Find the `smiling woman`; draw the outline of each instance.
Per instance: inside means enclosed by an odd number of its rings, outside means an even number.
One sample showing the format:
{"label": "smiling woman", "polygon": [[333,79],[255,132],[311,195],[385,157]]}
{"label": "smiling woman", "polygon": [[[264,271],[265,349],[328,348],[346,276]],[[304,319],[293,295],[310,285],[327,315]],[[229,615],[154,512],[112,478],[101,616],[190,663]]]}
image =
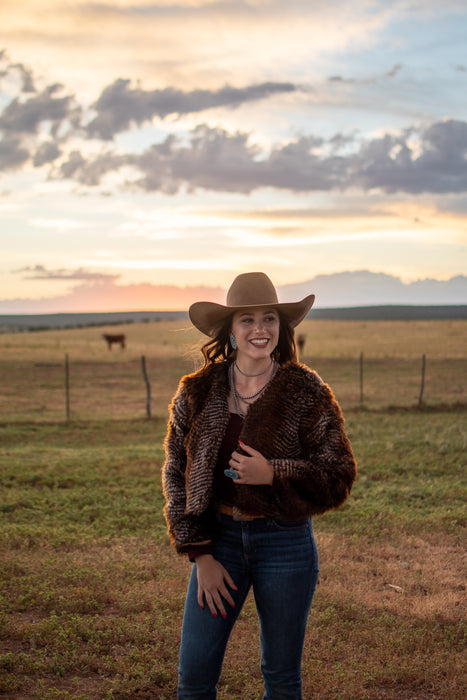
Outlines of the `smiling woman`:
{"label": "smiling woman", "polygon": [[293,329],[304,319],[315,299],[312,294],[297,302],[279,303],[272,281],[262,272],[239,274],[228,291],[226,305],[204,302],[192,303],[189,312],[193,324],[210,338],[202,348],[205,364],[201,370],[182,379],[171,406],[163,479],[166,506],[164,510],[172,543],[179,553],[186,553],[194,564],[188,586],[181,639],[178,687],[178,700],[214,700],[228,638],[252,587],[261,626],[261,665],[266,697],[298,700],[302,697],[301,660],[307,619],[318,576],[318,557],[310,516],[340,506],[349,495],[356,473],[356,464],[345,432],[342,413],[330,389],[315,372],[298,362]]}

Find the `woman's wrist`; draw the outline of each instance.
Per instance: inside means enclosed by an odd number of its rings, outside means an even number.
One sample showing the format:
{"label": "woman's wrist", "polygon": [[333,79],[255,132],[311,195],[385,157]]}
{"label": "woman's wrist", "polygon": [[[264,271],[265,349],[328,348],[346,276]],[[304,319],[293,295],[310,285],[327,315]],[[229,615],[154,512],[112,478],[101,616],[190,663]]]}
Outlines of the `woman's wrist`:
{"label": "woman's wrist", "polygon": [[213,555],[210,553],[201,553],[203,554],[196,555],[194,560],[198,566],[203,564],[214,559]]}
{"label": "woman's wrist", "polygon": [[193,562],[199,557],[206,554],[211,554],[212,550],[212,544],[206,544],[194,545],[187,550],[187,554],[190,561]]}

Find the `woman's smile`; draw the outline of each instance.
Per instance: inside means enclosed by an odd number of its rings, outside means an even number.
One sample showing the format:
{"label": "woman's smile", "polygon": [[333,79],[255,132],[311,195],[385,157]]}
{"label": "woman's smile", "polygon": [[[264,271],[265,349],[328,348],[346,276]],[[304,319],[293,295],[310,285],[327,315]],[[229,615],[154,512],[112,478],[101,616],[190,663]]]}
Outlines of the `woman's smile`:
{"label": "woman's smile", "polygon": [[256,347],[263,348],[268,344],[269,340],[269,338],[254,338],[248,341]]}

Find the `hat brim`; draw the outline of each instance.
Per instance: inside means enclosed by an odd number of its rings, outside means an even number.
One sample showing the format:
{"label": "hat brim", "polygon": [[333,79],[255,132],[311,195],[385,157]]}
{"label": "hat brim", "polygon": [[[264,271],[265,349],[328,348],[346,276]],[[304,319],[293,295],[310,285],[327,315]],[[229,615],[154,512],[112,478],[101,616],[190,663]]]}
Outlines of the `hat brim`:
{"label": "hat brim", "polygon": [[226,306],[212,302],[200,301],[191,305],[189,309],[189,317],[194,326],[204,334],[213,337],[218,329],[227,318],[237,311],[250,309],[275,308],[286,317],[292,327],[297,326],[306,316],[313,305],[316,296],[312,294],[297,302],[262,304],[256,304],[241,306]]}

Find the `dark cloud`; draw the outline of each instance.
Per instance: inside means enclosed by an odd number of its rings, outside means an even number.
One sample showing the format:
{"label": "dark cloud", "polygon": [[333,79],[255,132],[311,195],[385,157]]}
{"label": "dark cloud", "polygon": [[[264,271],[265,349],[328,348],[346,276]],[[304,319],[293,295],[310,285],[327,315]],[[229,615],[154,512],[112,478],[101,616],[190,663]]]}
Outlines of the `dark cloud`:
{"label": "dark cloud", "polygon": [[[4,74],[10,74],[14,71],[19,72],[22,81],[21,94],[10,102],[0,115],[0,131],[3,135],[0,145],[0,170],[17,169],[31,161],[35,168],[54,162],[61,154],[60,142],[67,140],[66,133],[60,135],[61,131],[75,131],[79,124],[81,111],[71,95],[62,96],[62,86],[58,84],[49,85],[40,92],[35,91],[32,73],[20,64],[10,64]],[[48,133],[47,141],[36,142]]]}
{"label": "dark cloud", "polygon": [[[435,123],[417,133],[415,128],[398,136],[388,135],[365,144],[353,158],[351,165],[351,180],[365,190],[372,189],[381,189],[389,193],[402,191],[416,194],[424,192],[441,193],[461,193],[467,190],[467,122],[451,120]],[[416,138],[418,147],[416,153],[411,143]]]}
{"label": "dark cloud", "polygon": [[[467,189],[467,123],[453,120],[433,124],[423,130],[409,129],[397,135],[390,134],[362,143],[354,141],[353,152],[349,152],[349,139],[335,136],[328,140],[312,136],[302,137],[274,149],[264,157],[245,133],[230,134],[223,129],[200,126],[193,131],[188,145],[171,136],[141,154],[117,155],[109,153],[87,160],[76,151],[61,167],[58,177],[72,177],[83,184],[91,186],[98,185],[104,175],[126,165],[141,173],[131,184],[143,190],[176,193],[182,188],[247,193],[259,188],[269,187],[300,192],[311,191],[344,190],[355,186],[364,191],[379,190],[389,193],[399,192],[416,193],[461,193]],[[340,148],[345,148],[345,155],[340,154]]]}
{"label": "dark cloud", "polygon": [[[121,183],[123,187],[174,194],[182,189],[245,193],[266,187],[298,192],[360,190],[386,192],[457,194],[467,191],[467,122],[451,119],[366,140],[347,134],[338,133],[326,139],[313,135],[304,135],[273,147],[268,154],[256,145],[252,135],[199,125],[185,140],[169,135],[160,143],[153,144],[143,152],[117,153],[110,149],[93,156],[69,147],[78,138],[97,137],[103,141],[110,141],[115,134],[158,117],[193,113],[220,106],[231,108],[253,101],[298,90],[292,83],[266,83],[239,88],[225,87],[218,90],[197,90],[185,92],[171,88],[149,91],[134,87],[126,80],[118,80],[104,90],[95,104],[96,117],[85,125],[84,108],[57,83],[33,93],[33,75],[23,65],[9,63],[6,71],[15,71],[21,79],[21,93],[6,106],[0,116],[0,171],[17,168],[49,166],[51,178],[72,179],[88,187],[99,187],[108,173],[131,172],[131,181]],[[394,77],[403,66],[396,64],[386,75]],[[344,80],[336,76],[330,80]]]}
{"label": "dark cloud", "polygon": [[21,166],[29,160],[29,151],[25,148],[22,145],[21,139],[13,137],[4,137],[0,142],[0,172],[3,170],[15,169]]}
{"label": "dark cloud", "polygon": [[56,96],[62,89],[62,85],[54,84],[47,87],[41,92],[25,100],[16,98],[7,105],[0,116],[0,128],[4,133],[23,134],[31,135],[37,133],[42,122],[51,122],[55,129],[74,112],[75,108],[72,96]]}
{"label": "dark cloud", "polygon": [[102,154],[95,158],[85,159],[81,153],[75,150],[70,153],[67,159],[56,168],[52,169],[51,176],[55,179],[73,179],[86,186],[93,187],[98,186],[104,176],[108,173],[117,171],[121,168],[137,162],[141,158],[132,154],[119,156],[111,153],[106,154]]}
{"label": "dark cloud", "polygon": [[155,117],[163,118],[173,114],[179,115],[199,112],[216,107],[235,107],[242,104],[266,98],[276,94],[293,92],[299,89],[291,83],[276,83],[270,82],[238,88],[227,86],[214,91],[208,90],[196,90],[185,92],[172,88],[146,91],[136,87],[132,87],[129,80],[118,79],[104,90],[93,107],[98,115],[87,125],[86,130],[89,136],[109,140],[116,134],[130,128],[132,124],[140,125],[151,120]]}
{"label": "dark cloud", "polygon": [[47,141],[39,146],[33,158],[33,164],[36,168],[46,164],[53,163],[61,154],[61,150],[55,142],[51,141]]}
{"label": "dark cloud", "polygon": [[61,269],[53,270],[49,270],[42,265],[36,265],[18,269],[13,272],[20,274],[26,279],[35,280],[85,280],[91,282],[97,282],[115,280],[120,276],[118,275],[89,272],[81,268],[74,270]]}

